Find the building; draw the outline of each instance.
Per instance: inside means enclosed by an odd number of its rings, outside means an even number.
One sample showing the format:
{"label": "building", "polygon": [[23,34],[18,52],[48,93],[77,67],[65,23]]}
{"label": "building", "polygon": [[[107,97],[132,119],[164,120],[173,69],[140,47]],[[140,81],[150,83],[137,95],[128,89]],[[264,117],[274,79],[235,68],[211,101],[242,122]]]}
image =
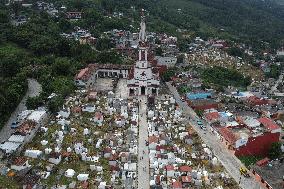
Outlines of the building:
{"label": "building", "polygon": [[282,48],[277,51],[277,56],[279,57],[283,57],[284,55],[284,48]]}
{"label": "building", "polygon": [[89,64],[88,67],[85,68],[80,70],[80,72],[76,75],[75,80],[75,84],[78,86],[90,88],[95,82],[97,78],[103,78],[107,77],[112,78],[127,78],[129,74],[129,69],[130,71],[131,67],[130,65],[123,65],[105,64]]}
{"label": "building", "polygon": [[157,65],[161,66],[165,66],[164,65],[168,67],[174,67],[177,62],[177,58],[173,56],[156,56],[155,58],[157,61]]}
{"label": "building", "polygon": [[29,165],[28,160],[26,157],[18,157],[16,158],[15,158],[11,164],[11,169],[18,171],[25,169],[30,167],[32,165]]}
{"label": "building", "polygon": [[66,14],[66,18],[69,19],[73,20],[77,20],[82,18],[82,12],[67,12]]}
{"label": "building", "polygon": [[252,156],[250,155],[259,156],[267,156],[272,143],[279,142],[280,135],[281,129],[274,121],[268,118],[262,118],[256,119],[248,117],[240,118],[238,121],[240,125],[232,127],[216,127],[219,134],[220,139],[225,142],[229,149],[235,150],[235,156]]}
{"label": "building", "polygon": [[157,95],[160,83],[158,75],[153,73],[152,67],[149,61],[148,60],[148,52],[149,46],[147,42],[146,33],[146,29],[145,18],[142,14],[142,20],[140,25],[139,42],[138,48],[139,56],[138,60],[134,66],[134,67],[127,82],[127,84],[129,91],[129,96],[138,95]]}
{"label": "building", "polygon": [[212,96],[212,94],[210,93],[205,92],[207,93],[189,93],[187,94],[187,98],[190,100],[205,99],[213,97]]}

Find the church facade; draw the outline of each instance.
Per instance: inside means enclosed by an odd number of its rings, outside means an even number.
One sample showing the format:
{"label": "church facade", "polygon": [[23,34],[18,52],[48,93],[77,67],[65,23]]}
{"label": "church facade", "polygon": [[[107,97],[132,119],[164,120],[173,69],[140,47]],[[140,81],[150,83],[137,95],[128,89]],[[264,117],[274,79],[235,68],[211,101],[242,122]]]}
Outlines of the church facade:
{"label": "church facade", "polygon": [[148,60],[148,56],[149,44],[147,43],[146,30],[145,18],[142,15],[142,20],[140,24],[139,41],[138,50],[139,54],[138,55],[138,59],[135,64],[129,75],[127,82],[128,91],[130,96],[149,95],[154,95],[152,96],[158,95],[160,82],[158,72],[157,74],[153,73],[153,70],[151,64]]}

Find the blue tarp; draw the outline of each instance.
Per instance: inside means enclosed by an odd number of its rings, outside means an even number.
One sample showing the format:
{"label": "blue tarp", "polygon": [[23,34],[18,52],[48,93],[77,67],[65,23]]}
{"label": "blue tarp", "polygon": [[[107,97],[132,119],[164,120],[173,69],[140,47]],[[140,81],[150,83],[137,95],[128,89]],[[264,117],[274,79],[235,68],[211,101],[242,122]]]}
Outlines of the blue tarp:
{"label": "blue tarp", "polygon": [[188,93],[187,96],[187,97],[189,100],[204,99],[211,97],[213,95],[210,93],[194,93],[196,94],[192,93]]}

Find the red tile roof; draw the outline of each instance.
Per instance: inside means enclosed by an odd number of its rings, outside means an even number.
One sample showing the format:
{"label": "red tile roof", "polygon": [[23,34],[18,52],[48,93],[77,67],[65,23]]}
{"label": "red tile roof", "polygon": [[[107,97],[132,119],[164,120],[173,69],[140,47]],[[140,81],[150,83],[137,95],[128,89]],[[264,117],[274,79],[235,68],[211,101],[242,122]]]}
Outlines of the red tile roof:
{"label": "red tile roof", "polygon": [[20,125],[15,131],[15,133],[22,135],[25,135],[31,132],[31,130],[35,128],[36,127],[36,123],[33,121],[26,121]]}
{"label": "red tile roof", "polygon": [[191,182],[191,176],[182,176],[182,183],[187,183]]}
{"label": "red tile roof", "polygon": [[89,188],[89,184],[88,181],[84,181],[81,183],[81,187],[84,189],[85,189]]}
{"label": "red tile roof", "polygon": [[268,118],[262,117],[264,118],[259,118],[258,121],[266,128],[270,131],[276,130],[281,128],[272,120]]}
{"label": "red tile roof", "polygon": [[86,75],[89,70],[88,68],[83,68],[85,69],[81,69],[79,73],[76,77],[76,79],[83,79],[84,75],[85,77]]}
{"label": "red tile roof", "polygon": [[149,144],[154,143],[158,143],[159,138],[153,135],[154,136],[149,136],[149,140],[148,138]]}
{"label": "red tile roof", "polygon": [[16,157],[13,161],[12,165],[20,166],[24,164],[27,160],[27,158],[23,157]]}
{"label": "red tile roof", "polygon": [[227,141],[231,144],[234,144],[237,140],[237,138],[231,130],[226,127],[220,127],[222,128],[218,128],[219,133],[224,137],[226,141]]}
{"label": "red tile roof", "polygon": [[96,119],[101,120],[103,118],[103,114],[100,112],[96,112],[95,115]]}
{"label": "red tile roof", "polygon": [[171,171],[174,170],[174,166],[172,165],[169,165],[165,166],[165,168],[167,171]]}
{"label": "red tile roof", "polygon": [[193,169],[189,166],[186,165],[179,167],[179,170],[182,172],[191,172],[192,170]]}
{"label": "red tile roof", "polygon": [[264,166],[264,165],[268,164],[268,163],[270,159],[266,157],[266,158],[263,159],[258,161],[257,163],[256,161],[256,165],[260,166]]}
{"label": "red tile roof", "polygon": [[265,99],[262,99],[255,96],[252,96],[248,98],[248,102],[253,105],[262,105],[269,104],[269,100]]}
{"label": "red tile roof", "polygon": [[174,181],[176,182],[173,182],[173,186],[171,186],[175,189],[182,188],[182,183],[178,181]]}
{"label": "red tile roof", "polygon": [[111,153],[112,152],[112,148],[108,147],[107,146],[104,150],[104,153]]}
{"label": "red tile roof", "polygon": [[206,119],[210,121],[217,120],[220,116],[218,112],[211,112],[206,114],[205,115]]}

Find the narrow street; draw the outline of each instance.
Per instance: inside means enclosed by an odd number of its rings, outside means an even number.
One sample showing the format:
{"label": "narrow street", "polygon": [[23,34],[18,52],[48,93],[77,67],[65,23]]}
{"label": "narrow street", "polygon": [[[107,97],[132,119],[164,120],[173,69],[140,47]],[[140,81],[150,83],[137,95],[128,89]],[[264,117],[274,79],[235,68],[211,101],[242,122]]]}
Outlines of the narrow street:
{"label": "narrow street", "polygon": [[279,77],[275,83],[275,84],[271,89],[271,94],[273,94],[276,90],[277,92],[277,88],[278,86],[283,80],[284,73],[282,73]]}
{"label": "narrow street", "polygon": [[139,104],[139,137],[138,141],[139,145],[138,160],[138,189],[148,189],[150,188],[149,169],[149,153],[148,146],[146,146],[146,141],[148,141],[148,132],[147,113],[147,98],[146,96],[142,96],[138,99],[142,101]]}
{"label": "narrow street", "polygon": [[8,139],[13,131],[11,128],[11,124],[16,120],[18,114],[27,109],[26,105],[26,101],[28,97],[32,97],[37,96],[39,95],[42,89],[41,86],[36,80],[32,79],[28,79],[28,89],[26,94],[15,110],[11,115],[9,119],[5,125],[2,129],[0,133],[0,143]]}
{"label": "narrow street", "polygon": [[[178,105],[183,109],[183,113],[184,113],[186,117],[191,118],[189,121],[189,124],[192,125],[204,142],[209,146],[230,175],[234,178],[237,183],[241,182],[240,183],[240,187],[244,189],[260,189],[262,188],[261,184],[252,177],[248,178],[241,176],[239,171],[240,167],[244,167],[244,166],[238,158],[228,151],[228,149],[219,141],[215,135],[213,135],[207,128],[207,131],[202,130],[197,124],[196,122],[190,120],[194,120],[198,119],[198,118],[195,112],[184,102],[182,102],[180,97],[175,87],[173,87],[168,81],[167,85],[170,91],[174,96]],[[208,124],[204,123],[204,124],[208,129]]]}

